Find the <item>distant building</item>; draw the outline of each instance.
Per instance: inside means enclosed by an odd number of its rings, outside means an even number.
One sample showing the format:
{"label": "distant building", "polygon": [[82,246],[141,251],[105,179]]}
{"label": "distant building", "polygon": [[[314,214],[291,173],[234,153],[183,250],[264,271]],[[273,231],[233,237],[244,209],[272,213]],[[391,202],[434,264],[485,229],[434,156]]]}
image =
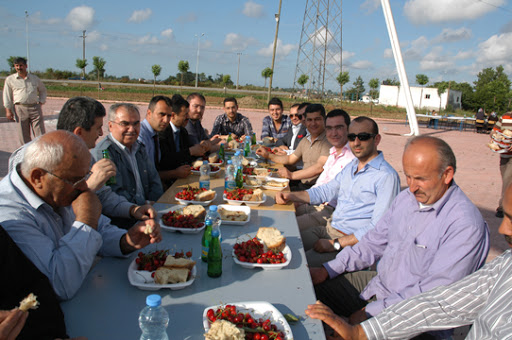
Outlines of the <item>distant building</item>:
{"label": "distant building", "polygon": [[[438,110],[441,106],[441,109],[446,109],[447,105],[452,105],[453,109],[461,109],[461,100],[462,92],[460,91],[448,89],[439,97],[437,88],[423,87],[415,87],[411,86],[410,89],[414,107],[419,108],[434,109]],[[405,95],[402,86],[380,85],[379,104],[406,108],[406,104]]]}

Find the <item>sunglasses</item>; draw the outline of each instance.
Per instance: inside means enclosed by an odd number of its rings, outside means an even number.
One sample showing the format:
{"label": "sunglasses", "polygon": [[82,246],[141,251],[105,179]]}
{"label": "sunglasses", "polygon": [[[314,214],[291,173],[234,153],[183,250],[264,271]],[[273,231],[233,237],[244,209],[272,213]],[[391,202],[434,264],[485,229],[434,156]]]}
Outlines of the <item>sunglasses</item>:
{"label": "sunglasses", "polygon": [[289,114],[290,118],[292,118],[296,117],[300,119],[302,119],[302,115],[300,114],[290,114],[290,116]]}
{"label": "sunglasses", "polygon": [[355,141],[356,137],[357,138],[361,141],[366,141],[376,136],[376,134],[368,133],[361,133],[357,134],[351,133],[347,135],[348,140],[351,141]]}

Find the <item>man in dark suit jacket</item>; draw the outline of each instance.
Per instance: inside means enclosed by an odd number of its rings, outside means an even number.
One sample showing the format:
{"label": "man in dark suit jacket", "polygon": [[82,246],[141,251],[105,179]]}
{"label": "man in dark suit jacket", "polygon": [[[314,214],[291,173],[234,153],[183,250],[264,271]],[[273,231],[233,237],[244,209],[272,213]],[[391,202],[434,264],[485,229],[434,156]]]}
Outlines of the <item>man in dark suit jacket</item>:
{"label": "man in dark suit jacket", "polygon": [[191,172],[191,157],[189,149],[189,142],[188,133],[185,127],[188,122],[189,103],[180,95],[174,95],[172,98],[172,114],[169,126],[164,131],[159,133],[159,141],[161,154],[161,158],[157,168],[164,187],[167,188],[172,185],[177,178],[185,178],[189,176]]}
{"label": "man in dark suit jacket", "polygon": [[292,124],[292,128],[290,128],[285,136],[277,141],[275,146],[281,150],[295,150],[299,143],[301,139],[305,137],[307,133],[306,129],[305,124],[302,124],[302,119],[307,103],[301,104],[295,104],[291,106],[290,111],[290,117]]}

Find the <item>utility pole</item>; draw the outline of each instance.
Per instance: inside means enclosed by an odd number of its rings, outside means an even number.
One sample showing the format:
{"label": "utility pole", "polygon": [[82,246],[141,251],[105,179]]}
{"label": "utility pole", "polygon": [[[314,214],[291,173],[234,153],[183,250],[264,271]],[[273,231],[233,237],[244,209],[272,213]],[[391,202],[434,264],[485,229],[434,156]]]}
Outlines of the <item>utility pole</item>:
{"label": "utility pole", "polygon": [[206,34],[204,33],[200,34],[202,35],[196,35],[198,38],[197,54],[196,61],[196,70],[195,85],[196,89],[198,86],[198,67],[199,63],[200,45],[200,38]]}
{"label": "utility pole", "polygon": [[236,90],[238,90],[239,84],[239,77],[240,61],[240,57],[242,53],[241,52],[237,52],[238,58],[237,76],[236,86]]}
{"label": "utility pole", "polygon": [[27,62],[27,71],[30,71],[30,64],[29,47],[29,40],[28,23],[28,11],[25,11],[25,15],[26,31],[26,38]]}
{"label": "utility pole", "polygon": [[[85,36],[86,30],[83,30],[83,35],[81,36],[83,39],[83,59],[85,62],[85,42],[86,34]],[[83,69],[83,78],[85,78],[85,66]]]}
{"label": "utility pole", "polygon": [[276,25],[276,29],[274,42],[273,51],[272,61],[271,68],[272,72],[270,76],[269,87],[268,89],[267,102],[270,100],[272,84],[274,70],[274,66],[276,50],[278,35],[279,26],[281,9],[282,0],[279,0],[279,5],[278,14],[275,14]]}

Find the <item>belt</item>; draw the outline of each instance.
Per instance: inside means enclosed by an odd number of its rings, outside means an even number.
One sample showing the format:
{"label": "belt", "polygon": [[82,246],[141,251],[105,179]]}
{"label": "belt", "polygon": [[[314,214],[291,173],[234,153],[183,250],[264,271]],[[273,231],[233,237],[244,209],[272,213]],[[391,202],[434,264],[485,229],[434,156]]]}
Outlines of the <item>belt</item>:
{"label": "belt", "polygon": [[28,107],[33,107],[39,105],[39,103],[31,104],[25,104],[19,103],[15,103],[15,105],[23,106]]}

